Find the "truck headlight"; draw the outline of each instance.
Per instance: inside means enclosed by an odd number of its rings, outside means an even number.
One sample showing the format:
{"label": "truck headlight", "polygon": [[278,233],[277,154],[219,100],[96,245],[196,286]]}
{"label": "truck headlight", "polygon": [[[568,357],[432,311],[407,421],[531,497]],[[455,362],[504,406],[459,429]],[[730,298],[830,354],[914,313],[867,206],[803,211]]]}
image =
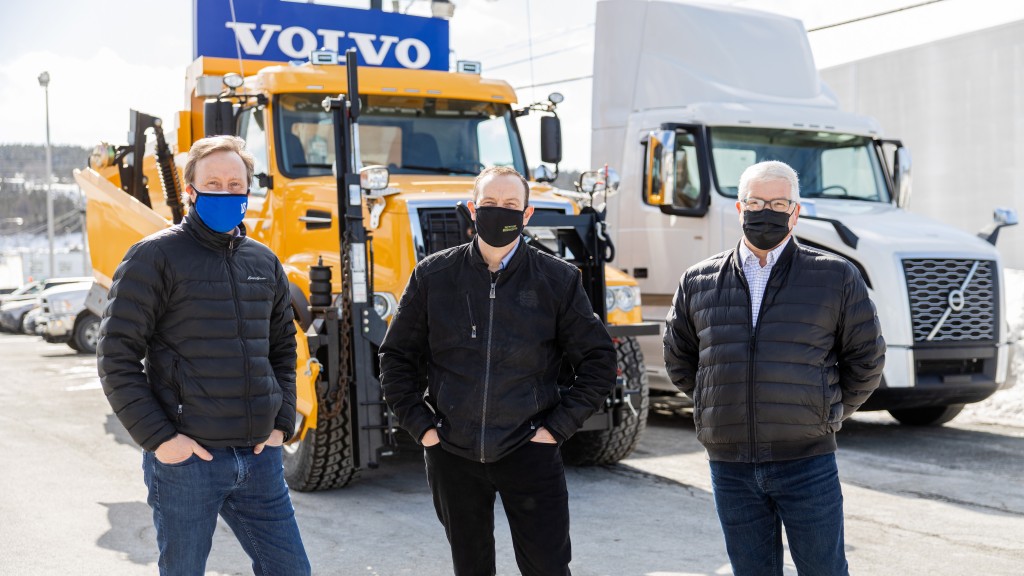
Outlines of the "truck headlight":
{"label": "truck headlight", "polygon": [[632,286],[608,286],[606,290],[605,298],[606,310],[610,312],[614,309],[618,309],[628,313],[640,304],[640,292],[638,287]]}
{"label": "truck headlight", "polygon": [[639,304],[639,290],[632,286],[622,286],[617,289],[616,294],[616,306],[625,312],[629,312],[630,311]]}
{"label": "truck headlight", "polygon": [[60,314],[70,313],[72,308],[70,300],[53,300],[49,302],[49,304],[51,313],[55,313]]}
{"label": "truck headlight", "polygon": [[397,308],[397,302],[395,298],[391,293],[381,292],[376,292],[373,296],[373,306],[375,311],[381,319],[388,320],[395,312]]}

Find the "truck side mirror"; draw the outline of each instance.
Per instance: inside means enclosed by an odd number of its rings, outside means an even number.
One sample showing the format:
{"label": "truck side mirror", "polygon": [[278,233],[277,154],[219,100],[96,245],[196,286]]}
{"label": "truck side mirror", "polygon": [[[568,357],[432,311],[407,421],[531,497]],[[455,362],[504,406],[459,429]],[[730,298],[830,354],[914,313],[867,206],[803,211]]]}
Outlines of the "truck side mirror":
{"label": "truck side mirror", "polygon": [[988,226],[980,230],[977,235],[984,240],[995,246],[999,235],[999,231],[1004,227],[1017,225],[1019,221],[1018,214],[1014,208],[1006,207],[998,207],[994,210],[993,217],[993,222]]}
{"label": "truck side mirror", "polygon": [[896,202],[898,207],[907,208],[909,204],[911,193],[911,156],[908,148],[901,146],[896,148],[894,155],[894,170],[893,179],[896,195]]}
{"label": "truck side mirror", "polygon": [[580,191],[590,195],[600,192],[604,190],[605,184],[602,173],[595,170],[593,171],[585,171],[580,175],[579,186]]}
{"label": "truck side mirror", "polygon": [[536,167],[533,172],[534,180],[537,182],[553,182],[557,176],[547,166],[542,164]]}
{"label": "truck side mirror", "polygon": [[673,166],[672,156],[674,149],[675,131],[656,131],[648,134],[646,141],[646,150],[643,180],[643,199],[647,204],[658,206],[665,204],[668,196],[665,192],[671,189],[672,172],[668,167]]}
{"label": "truck side mirror", "polygon": [[560,120],[555,116],[545,116],[541,118],[541,160],[546,163],[558,164],[562,158],[562,145],[560,125]]}
{"label": "truck side mirror", "polygon": [[234,135],[235,127],[233,106],[230,101],[212,100],[207,100],[204,104],[204,136],[230,135]]}

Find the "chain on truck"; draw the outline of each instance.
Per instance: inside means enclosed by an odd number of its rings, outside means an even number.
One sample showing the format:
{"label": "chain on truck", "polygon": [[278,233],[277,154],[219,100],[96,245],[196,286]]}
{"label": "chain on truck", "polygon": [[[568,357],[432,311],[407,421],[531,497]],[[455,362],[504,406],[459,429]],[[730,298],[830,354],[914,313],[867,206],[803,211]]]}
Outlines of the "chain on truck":
{"label": "chain on truck", "polygon": [[[481,78],[477,63],[460,63],[456,72],[357,67],[353,50],[340,67],[337,54],[319,50],[303,65],[199,57],[188,69],[189,110],[179,112],[173,137],[160,119],[132,110],[128,146],[99,145],[90,158],[90,168],[75,173],[88,198],[87,224],[97,288],[90,298],[91,308],[100,310],[114,270],[132,243],[183,218],[181,168],[191,143],[205,135],[234,134],[245,139],[257,162],[245,223],[247,234],[274,249],[288,273],[298,328],[297,429],[285,452],[286,477],[292,489],[317,490],[347,486],[363,469],[374,468],[400,446],[398,427],[381,394],[377,349],[416,261],[432,253],[473,239],[473,225],[462,202],[469,199],[476,173],[498,163],[528,173],[516,120],[534,111],[541,114],[542,159],[556,167],[538,166],[531,183],[530,202],[536,211],[524,233],[527,243],[577,264],[595,311],[606,323],[616,343],[620,379],[606,403],[562,449],[567,462],[586,465],[616,462],[631,453],[645,427],[648,404],[647,380],[637,336],[657,333],[657,324],[643,322],[637,281],[608,265],[615,252],[605,228],[605,207],[618,179],[611,170],[584,172],[574,192],[552,187],[561,155],[561,136],[555,108],[561,96],[516,109],[514,91],[504,82]],[[567,363],[559,381],[569,383],[572,375]]]}

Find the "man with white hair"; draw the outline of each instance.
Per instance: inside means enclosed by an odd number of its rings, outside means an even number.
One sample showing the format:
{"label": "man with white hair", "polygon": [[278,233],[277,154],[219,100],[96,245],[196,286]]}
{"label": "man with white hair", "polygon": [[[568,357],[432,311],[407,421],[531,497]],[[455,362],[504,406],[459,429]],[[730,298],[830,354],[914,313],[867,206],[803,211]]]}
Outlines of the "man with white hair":
{"label": "man with white hair", "polygon": [[715,501],[734,575],[783,575],[782,525],[786,530],[790,550],[799,575],[848,575],[844,548],[843,501],[835,457],[835,434],[880,383],[885,348],[875,310],[860,272],[844,258],[799,244],[791,235],[800,214],[798,177],[794,170],[783,162],[769,161],[749,166],[741,176],[736,205],[744,235],[736,247],[697,264],[683,274],[668,316],[663,353],[672,382],[693,400],[697,437],[708,452]]}

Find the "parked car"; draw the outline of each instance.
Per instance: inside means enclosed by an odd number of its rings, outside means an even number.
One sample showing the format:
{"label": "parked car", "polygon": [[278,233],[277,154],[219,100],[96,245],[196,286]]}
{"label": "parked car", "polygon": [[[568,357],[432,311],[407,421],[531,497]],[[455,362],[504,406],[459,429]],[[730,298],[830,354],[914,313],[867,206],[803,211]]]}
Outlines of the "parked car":
{"label": "parked car", "polygon": [[30,282],[20,287],[10,294],[0,297],[0,330],[18,333],[18,331],[34,335],[35,331],[26,331],[25,321],[29,312],[39,305],[39,299],[42,293],[51,288],[67,284],[86,282],[90,283],[94,280],[90,277],[60,277]]}
{"label": "parked car", "polygon": [[37,297],[39,292],[41,292],[43,288],[43,281],[33,281],[16,288],[9,292],[0,296],[0,304],[20,299],[27,299]]}
{"label": "parked car", "polygon": [[5,302],[0,307],[0,329],[7,332],[24,332],[24,320],[28,312],[39,306],[39,295],[37,294],[25,299],[17,299]]}
{"label": "parked car", "polygon": [[39,334],[38,330],[42,312],[41,306],[37,306],[28,312],[27,312],[22,322],[22,329],[25,334],[31,335],[35,335]]}
{"label": "parked car", "polygon": [[94,280],[90,277],[60,277],[44,280],[40,280],[29,282],[17,288],[8,294],[0,295],[0,304],[4,304],[18,300],[30,300],[36,298],[45,290],[54,286],[65,284],[81,282],[91,282]]}
{"label": "parked car", "polygon": [[41,296],[41,311],[37,324],[37,331],[48,343],[66,343],[74,350],[85,353],[94,354],[96,350],[100,319],[85,308],[85,301],[92,284],[91,278],[89,281],[62,285],[44,291]]}

